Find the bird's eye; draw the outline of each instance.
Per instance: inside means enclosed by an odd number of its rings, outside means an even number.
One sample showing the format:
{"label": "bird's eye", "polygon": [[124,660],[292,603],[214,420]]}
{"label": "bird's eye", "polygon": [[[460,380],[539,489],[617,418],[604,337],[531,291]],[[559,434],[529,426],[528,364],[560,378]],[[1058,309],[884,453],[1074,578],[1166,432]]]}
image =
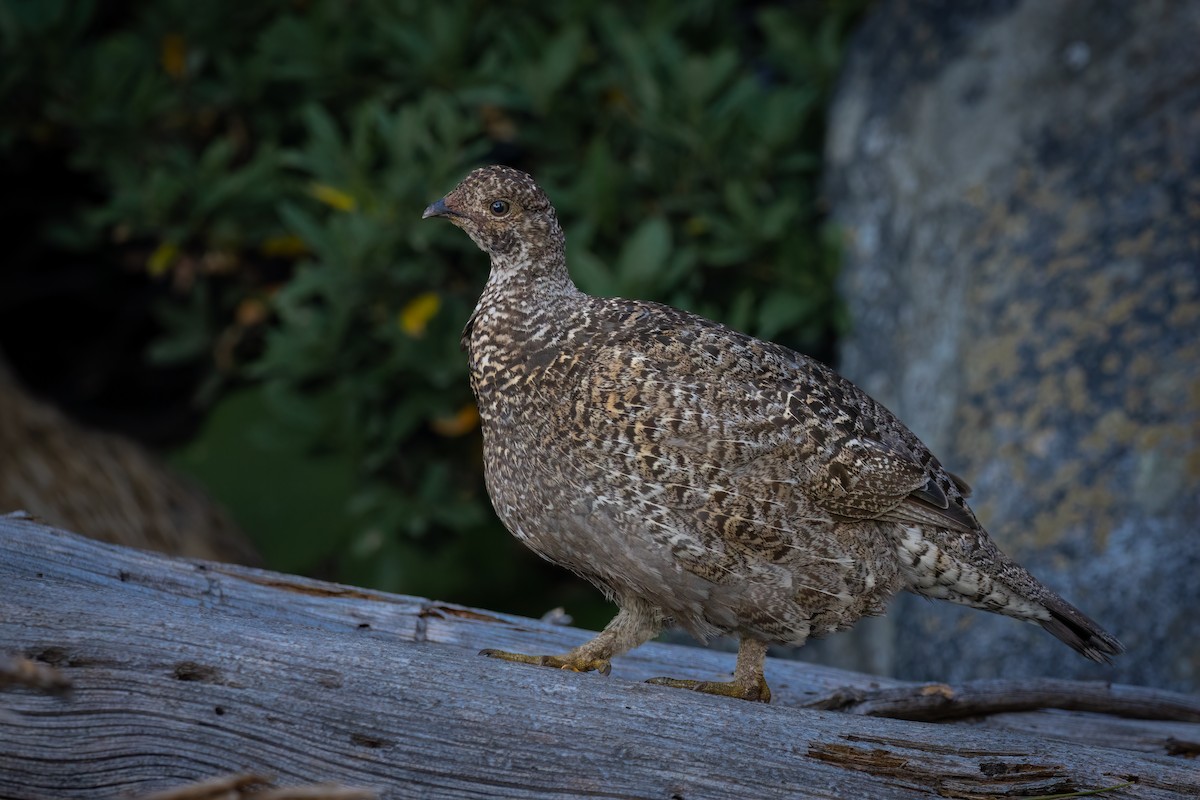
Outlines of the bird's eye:
{"label": "bird's eye", "polygon": [[501,200],[494,200],[490,205],[490,210],[493,215],[498,216],[504,216],[510,211],[510,205],[507,201]]}

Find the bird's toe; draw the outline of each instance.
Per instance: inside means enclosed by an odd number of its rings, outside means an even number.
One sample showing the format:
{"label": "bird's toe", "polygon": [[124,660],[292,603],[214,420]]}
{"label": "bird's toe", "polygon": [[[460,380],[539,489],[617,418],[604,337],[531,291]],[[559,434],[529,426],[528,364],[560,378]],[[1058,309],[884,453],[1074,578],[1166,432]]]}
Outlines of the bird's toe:
{"label": "bird's toe", "polygon": [[720,682],[658,677],[646,681],[651,684],[691,690],[699,692],[745,700],[769,703],[771,698],[771,692],[765,680],[761,677],[754,681],[738,681]]}
{"label": "bird's toe", "polygon": [[595,671],[607,676],[611,671],[611,664],[608,659],[600,658],[590,658],[583,656],[569,654],[561,655],[529,655],[504,651],[496,649],[483,649],[479,654],[488,657],[519,663],[550,667],[576,672],[586,672]]}

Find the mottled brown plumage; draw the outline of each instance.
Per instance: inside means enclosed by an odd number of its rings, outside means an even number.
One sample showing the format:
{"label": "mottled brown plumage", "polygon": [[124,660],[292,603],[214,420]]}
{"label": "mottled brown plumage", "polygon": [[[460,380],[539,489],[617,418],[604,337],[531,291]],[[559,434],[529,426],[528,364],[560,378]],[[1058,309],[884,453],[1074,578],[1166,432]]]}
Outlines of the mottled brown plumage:
{"label": "mottled brown plumage", "polygon": [[494,507],[508,529],[538,554],[585,577],[616,601],[621,611],[594,640],[562,656],[489,655],[578,670],[607,669],[609,659],[646,641],[672,620],[702,638],[721,632],[735,633],[742,643],[732,683],[659,680],[663,683],[753,699],[770,698],[761,670],[767,642],[801,644],[808,638],[849,627],[864,615],[882,613],[890,597],[904,589],[1039,623],[1082,654],[1099,662],[1123,650],[1117,641],[999,552],[964,500],[968,491],[891,412],[824,365],[781,346],[751,338],[717,323],[658,303],[588,296],[577,289],[567,273],[563,235],[550,202],[528,175],[502,166],[477,169],[423,216],[444,216],[467,233],[491,258],[491,275],[462,336],[483,426],[486,480]]}

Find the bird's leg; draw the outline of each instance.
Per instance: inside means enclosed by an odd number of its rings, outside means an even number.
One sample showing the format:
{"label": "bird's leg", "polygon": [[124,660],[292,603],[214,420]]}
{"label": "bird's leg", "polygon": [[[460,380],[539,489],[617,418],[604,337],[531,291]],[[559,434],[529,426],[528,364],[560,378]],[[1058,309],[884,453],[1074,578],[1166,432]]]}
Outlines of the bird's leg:
{"label": "bird's leg", "polygon": [[662,626],[661,616],[652,609],[640,603],[635,602],[622,606],[618,613],[596,637],[562,655],[527,655],[490,649],[481,650],[481,655],[515,662],[554,667],[577,672],[596,671],[606,675],[611,671],[610,659],[644,643],[658,634]]}
{"label": "bird's leg", "polygon": [[653,684],[680,688],[741,699],[770,702],[771,693],[764,677],[764,663],[768,643],[743,636],[740,643],[733,680],[729,682],[718,682],[665,678],[655,678],[648,681]]}

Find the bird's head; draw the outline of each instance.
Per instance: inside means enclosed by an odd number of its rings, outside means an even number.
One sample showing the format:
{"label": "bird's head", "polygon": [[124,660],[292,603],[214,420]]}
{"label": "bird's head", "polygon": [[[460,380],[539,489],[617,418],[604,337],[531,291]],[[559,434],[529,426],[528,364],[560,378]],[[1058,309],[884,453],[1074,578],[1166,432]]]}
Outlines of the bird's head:
{"label": "bird's head", "polygon": [[443,217],[465,231],[477,245],[491,256],[494,269],[503,265],[523,266],[562,264],[564,239],[553,208],[545,194],[528,174],[505,166],[487,166],[472,171],[450,193],[424,210],[423,218]]}

